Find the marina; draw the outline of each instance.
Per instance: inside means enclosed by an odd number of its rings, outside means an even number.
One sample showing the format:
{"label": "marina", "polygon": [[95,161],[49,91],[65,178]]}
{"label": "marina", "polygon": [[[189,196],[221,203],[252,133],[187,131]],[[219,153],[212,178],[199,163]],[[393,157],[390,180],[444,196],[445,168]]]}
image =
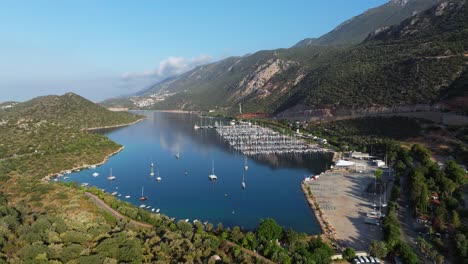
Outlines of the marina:
{"label": "marina", "polygon": [[323,148],[316,144],[311,144],[299,138],[281,134],[267,127],[250,123],[251,122],[230,122],[230,125],[215,125],[214,127],[219,135],[228,142],[231,147],[245,155],[251,156],[252,155],[288,154],[299,154],[321,152],[331,152],[328,150]]}

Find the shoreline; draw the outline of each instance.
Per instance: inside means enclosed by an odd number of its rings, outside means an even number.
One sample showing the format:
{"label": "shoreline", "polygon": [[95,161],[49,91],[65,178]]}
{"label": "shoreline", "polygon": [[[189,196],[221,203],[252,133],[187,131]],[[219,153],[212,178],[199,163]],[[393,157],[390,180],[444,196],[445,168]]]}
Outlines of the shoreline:
{"label": "shoreline", "polygon": [[323,213],[320,208],[320,206],[313,195],[311,191],[309,196],[309,191],[306,186],[304,182],[301,182],[301,188],[308,203],[314,214],[317,221],[322,232],[321,237],[326,240],[336,245],[338,250],[342,252],[342,250],[335,236],[335,232],[332,226],[325,218]]}
{"label": "shoreline", "polygon": [[74,171],[83,169],[88,168],[91,166],[98,166],[102,165],[107,162],[109,158],[123,150],[126,147],[122,146],[120,148],[105,156],[103,160],[102,161],[95,164],[85,164],[71,168],[72,169],[65,169],[59,172],[51,173],[42,178],[43,181],[47,182],[51,180],[52,179],[57,178],[59,174],[63,174],[68,171]]}
{"label": "shoreline", "polygon": [[107,126],[100,127],[84,128],[80,129],[80,131],[91,131],[105,129],[112,128],[116,128],[128,126],[135,124],[142,121],[146,119],[146,117],[142,118],[141,118],[135,121],[130,123],[122,124]]}

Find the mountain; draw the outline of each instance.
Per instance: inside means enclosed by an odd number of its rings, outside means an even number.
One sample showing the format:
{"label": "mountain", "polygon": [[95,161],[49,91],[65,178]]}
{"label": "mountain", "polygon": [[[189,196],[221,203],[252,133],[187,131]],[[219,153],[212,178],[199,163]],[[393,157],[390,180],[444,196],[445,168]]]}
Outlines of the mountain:
{"label": "mountain", "polygon": [[305,39],[297,43],[293,47],[300,47],[318,45],[343,45],[356,44],[362,42],[369,34],[369,33],[382,30],[390,26],[398,24],[409,17],[426,10],[441,1],[439,0],[391,0],[391,1],[381,6],[374,8],[368,10],[362,14],[352,18],[346,21],[328,33],[318,38],[313,38]]}
{"label": "mountain", "polygon": [[[430,9],[407,18],[402,23],[382,30],[370,32],[362,43],[355,45],[311,45],[293,48],[258,52],[251,55],[240,57],[231,57],[221,61],[198,67],[175,78],[158,83],[145,92],[145,96],[129,98],[136,108],[150,109],[212,110],[221,114],[238,114],[241,104],[243,112],[272,113],[308,113],[321,115],[323,112],[347,115],[357,109],[373,112],[383,108],[398,109],[413,109],[417,105],[438,106],[445,107],[450,104],[456,110],[464,110],[464,101],[466,78],[466,22],[464,1],[451,1],[438,4]],[[399,7],[403,8],[415,5],[419,0],[411,1],[392,1],[380,8]],[[350,25],[358,22],[349,22]]]}
{"label": "mountain", "polygon": [[112,112],[103,107],[92,102],[74,93],[68,93],[61,96],[52,95],[39,97],[33,99],[22,103],[16,103],[11,107],[0,110],[0,120],[4,121],[20,119],[26,119],[39,122],[43,121],[74,128],[87,128],[109,126],[134,122],[142,117],[126,112]]}
{"label": "mountain", "polygon": [[347,49],[338,56],[330,57],[327,63],[308,73],[302,81],[291,90],[292,94],[288,99],[277,111],[304,106],[309,109],[318,109],[327,108],[331,109],[344,108],[377,107],[381,106],[394,107],[399,105],[434,104],[450,97],[466,95],[466,87],[463,94],[460,83],[466,83],[467,72],[468,38],[468,7],[465,1],[451,1],[441,3],[426,11],[410,18],[397,25],[368,37],[366,41],[359,45]]}

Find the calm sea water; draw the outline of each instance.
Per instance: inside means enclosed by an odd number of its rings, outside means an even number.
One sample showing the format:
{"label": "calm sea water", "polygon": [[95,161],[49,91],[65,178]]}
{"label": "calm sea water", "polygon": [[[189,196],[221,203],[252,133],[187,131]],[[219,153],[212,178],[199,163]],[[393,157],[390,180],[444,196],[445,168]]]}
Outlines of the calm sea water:
{"label": "calm sea water", "polygon": [[[88,169],[72,173],[66,181],[86,182],[110,192],[118,191],[121,195],[120,199],[128,201],[137,206],[143,204],[138,200],[143,188],[148,200],[144,204],[153,208],[159,208],[163,214],[180,219],[208,221],[214,224],[221,222],[225,226],[240,226],[247,229],[254,229],[262,218],[273,218],[287,229],[292,228],[297,231],[315,234],[321,232],[300,188],[300,182],[306,175],[320,173],[330,164],[330,156],[317,154],[248,157],[248,170],[245,177],[246,189],[242,189],[241,185],[245,157],[231,148],[217,134],[214,129],[193,130],[194,123],[213,124],[216,120],[187,114],[156,112],[140,112],[147,115],[147,119],[134,125],[105,132],[109,138],[125,146],[123,151],[111,157],[107,163],[95,169]],[[212,168],[213,160],[218,178],[216,183],[210,182],[208,178]],[[117,179],[112,182],[106,180],[111,168]],[[154,177],[150,176],[150,164],[154,162]],[[161,182],[155,181],[159,170]],[[95,172],[99,172],[98,178],[91,175]],[[125,195],[130,195],[131,199],[126,199]],[[180,159],[176,158],[178,152]]]}

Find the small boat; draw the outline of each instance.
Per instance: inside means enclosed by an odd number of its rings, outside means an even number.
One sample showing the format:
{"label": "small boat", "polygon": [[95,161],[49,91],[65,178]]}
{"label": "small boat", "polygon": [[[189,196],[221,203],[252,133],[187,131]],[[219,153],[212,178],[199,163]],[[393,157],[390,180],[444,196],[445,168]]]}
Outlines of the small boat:
{"label": "small boat", "polygon": [[110,175],[106,178],[111,181],[112,181],[116,179],[116,177],[112,175],[112,167],[110,170]]}
{"label": "small boat", "polygon": [[132,197],[130,195],[126,195],[125,198],[128,199]]}
{"label": "small boat", "polygon": [[119,193],[116,191],[115,191],[110,194],[114,196],[115,196]]}
{"label": "small boat", "polygon": [[69,179],[69,177],[67,176],[65,176],[64,179]]}
{"label": "small boat", "polygon": [[152,207],[151,212],[154,212],[155,210],[155,208],[153,208]]}
{"label": "small boat", "polygon": [[99,173],[95,172],[91,175],[94,177],[100,176],[99,175]]}
{"label": "small boat", "polygon": [[196,130],[200,129],[200,128],[196,123],[194,126],[195,131]]}
{"label": "small boat", "polygon": [[152,207],[150,206],[146,206],[146,209],[150,209]]}
{"label": "small boat", "polygon": [[159,207],[156,211],[156,213],[159,213],[160,211]]}
{"label": "small boat", "polygon": [[217,181],[217,176],[215,174],[214,163],[214,159],[212,162],[212,173],[207,177],[211,180],[209,181]]}
{"label": "small boat", "polygon": [[186,219],[183,221],[188,222],[189,222],[189,219]]}
{"label": "small boat", "polygon": [[158,182],[162,180],[162,179],[159,175],[159,166],[157,169],[157,174],[156,181],[158,181]]}
{"label": "small boat", "polygon": [[188,175],[188,171],[186,169],[184,172],[185,175]]}
{"label": "small boat", "polygon": [[118,193],[118,197],[121,197],[123,195],[119,194]]}
{"label": "small boat", "polygon": [[151,175],[151,177],[155,175],[154,174],[153,167],[151,167],[150,177]]}
{"label": "small boat", "polygon": [[68,170],[64,173],[67,174],[71,174],[71,170]]}
{"label": "small boat", "polygon": [[145,208],[147,206],[143,204],[139,206],[141,208]]}
{"label": "small boat", "polygon": [[244,166],[244,170],[247,171],[248,170],[247,157],[245,157]]}
{"label": "small boat", "polygon": [[59,180],[56,178],[54,179],[52,180],[56,182]]}
{"label": "small boat", "polygon": [[93,165],[89,166],[89,169],[95,169],[96,167],[96,165]]}
{"label": "small boat", "polygon": [[88,187],[89,185],[89,183],[82,183],[81,186],[84,187]]}
{"label": "small boat", "polygon": [[245,179],[245,174],[244,172],[241,184],[243,190],[245,190],[246,186]]}
{"label": "small boat", "polygon": [[176,155],[175,153],[175,158],[178,159],[180,159],[180,154],[178,152]]}
{"label": "small boat", "polygon": [[139,201],[145,201],[149,198],[145,196],[144,195],[144,187],[142,187],[142,194],[140,198],[139,197]]}

